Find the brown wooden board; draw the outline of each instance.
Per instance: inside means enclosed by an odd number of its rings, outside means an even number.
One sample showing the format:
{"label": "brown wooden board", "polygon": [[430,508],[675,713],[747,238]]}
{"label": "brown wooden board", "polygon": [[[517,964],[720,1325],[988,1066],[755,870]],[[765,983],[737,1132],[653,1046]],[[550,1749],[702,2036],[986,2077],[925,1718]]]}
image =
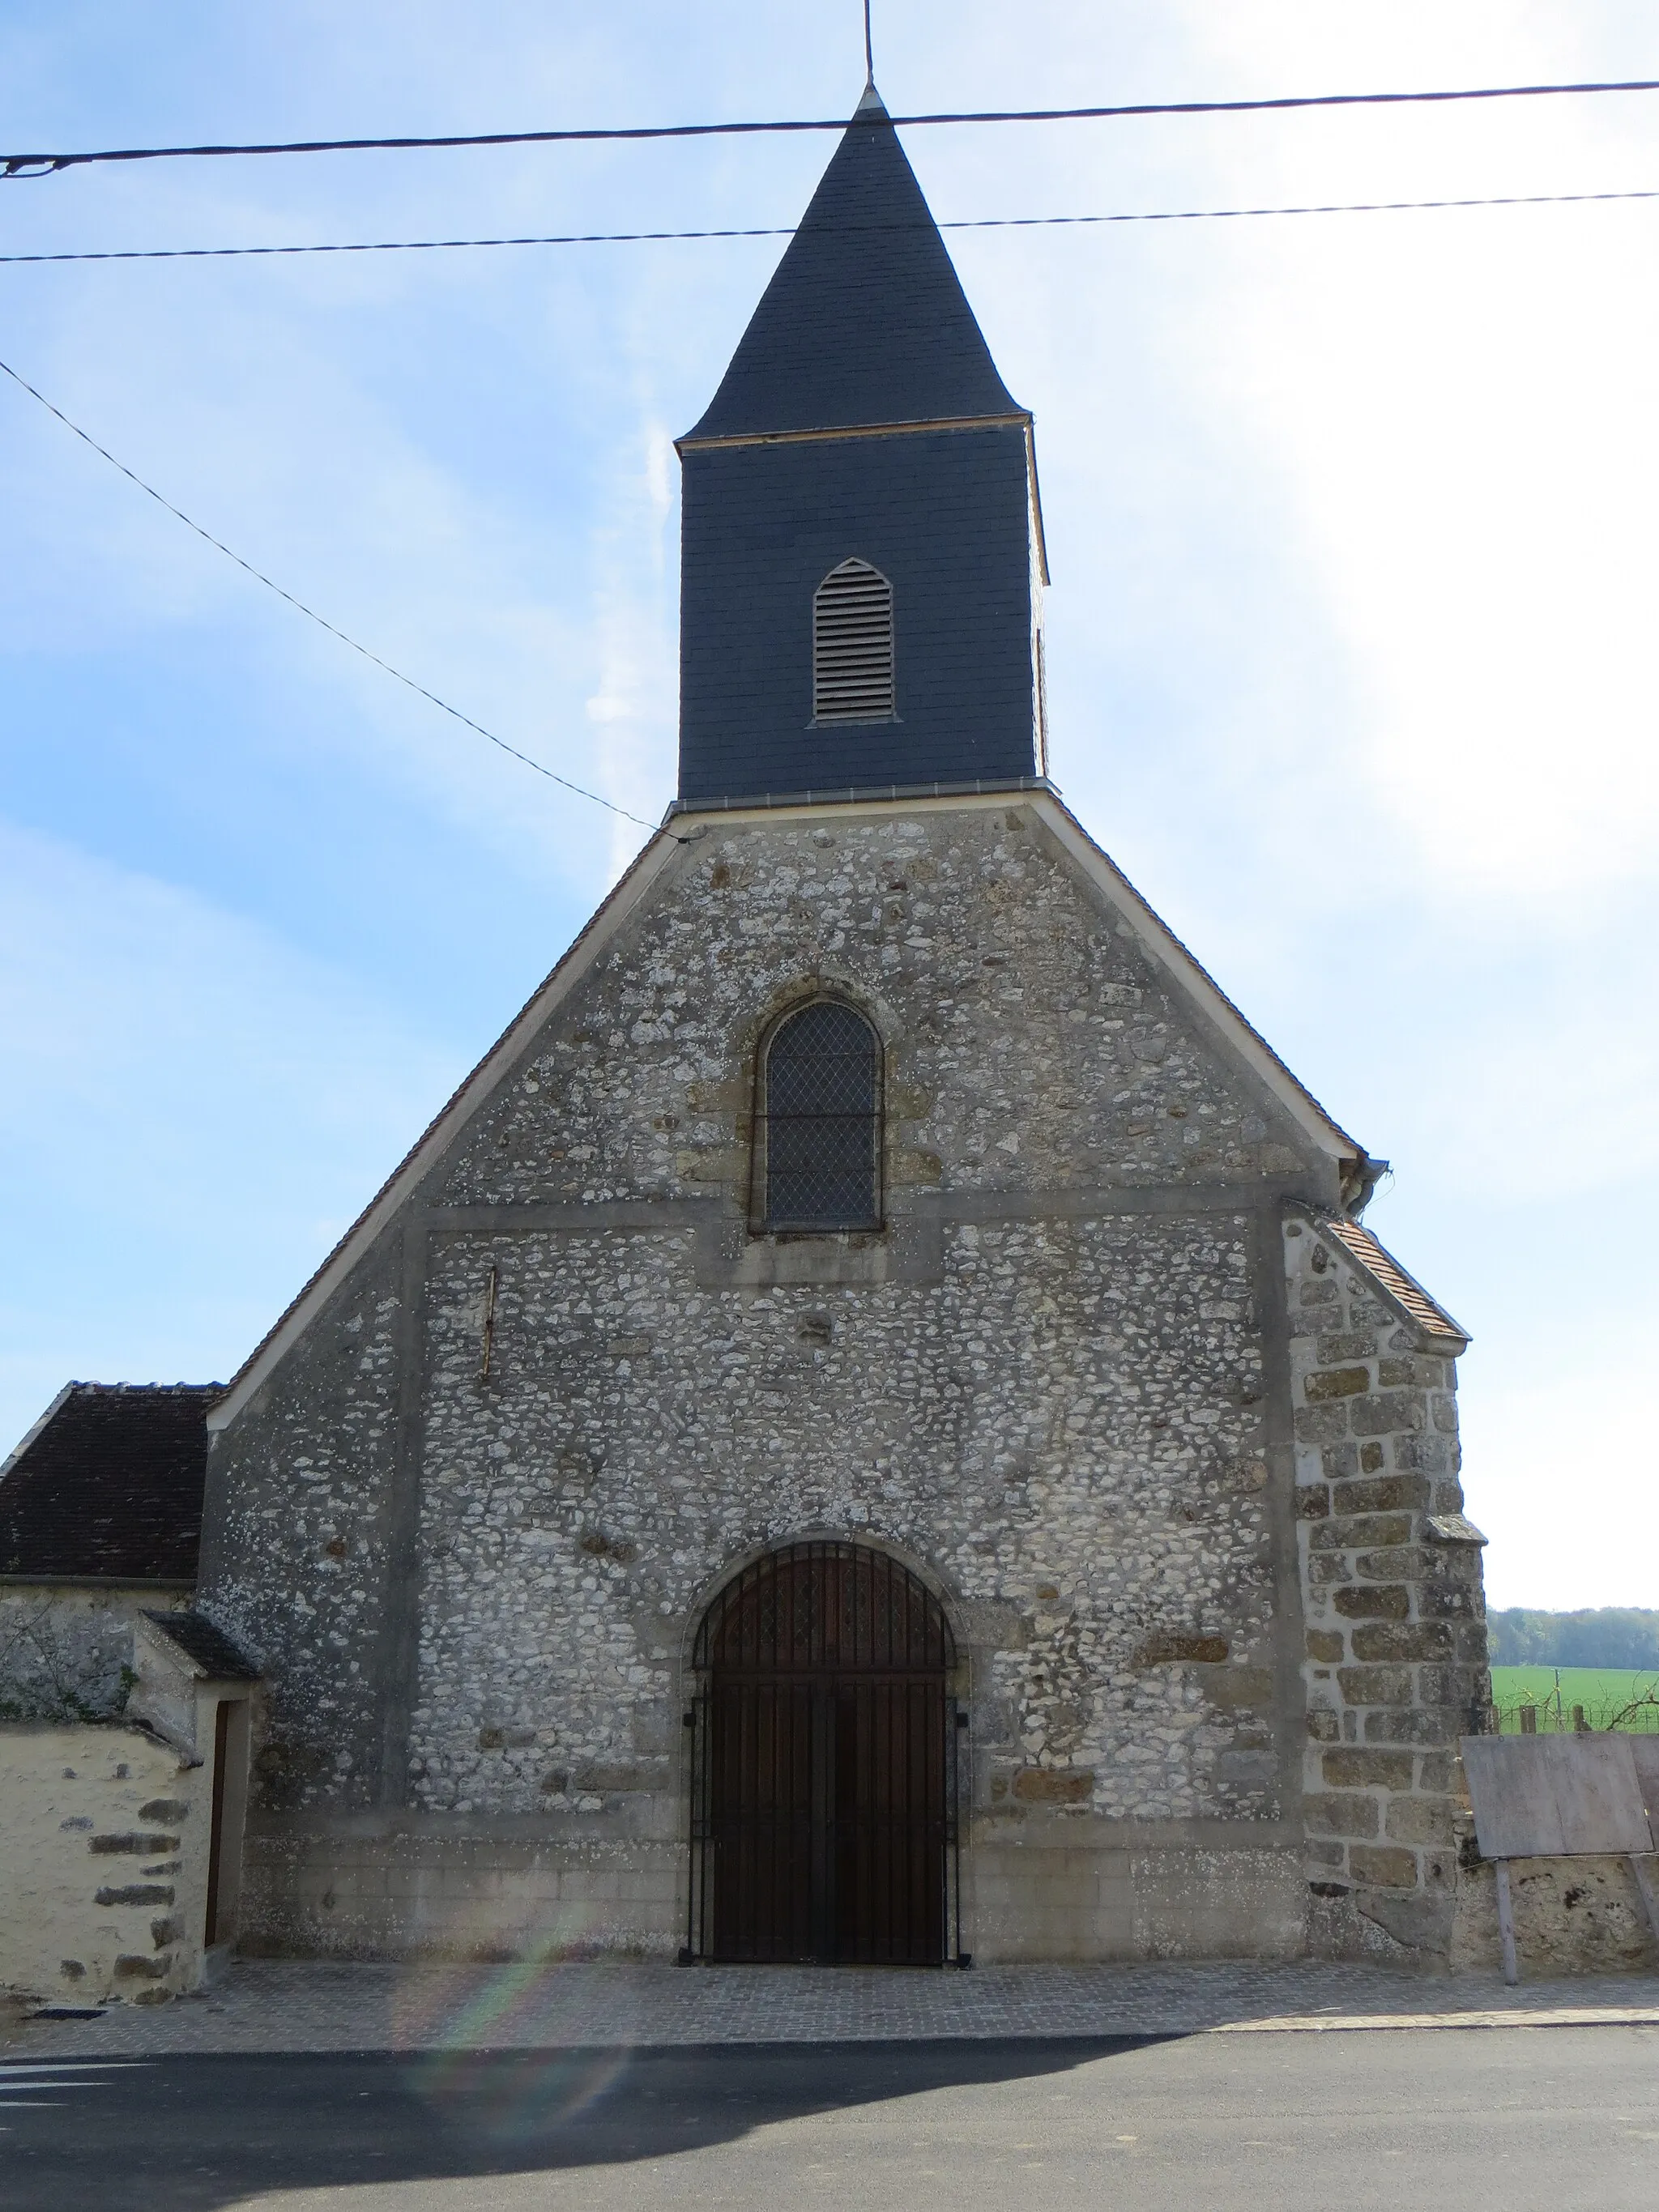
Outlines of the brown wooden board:
{"label": "brown wooden board", "polygon": [[1632,1736],[1607,1732],[1600,1735],[1463,1738],[1462,1748],[1481,1853],[1487,1859],[1651,1852],[1656,1842],[1638,1781]]}

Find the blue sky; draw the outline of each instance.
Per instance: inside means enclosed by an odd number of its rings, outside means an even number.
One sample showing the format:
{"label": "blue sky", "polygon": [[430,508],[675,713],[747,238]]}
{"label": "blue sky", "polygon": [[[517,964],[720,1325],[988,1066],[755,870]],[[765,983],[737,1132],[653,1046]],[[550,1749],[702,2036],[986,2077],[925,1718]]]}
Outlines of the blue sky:
{"label": "blue sky", "polygon": [[[1476,1334],[1464,1372],[1467,1483],[1497,1603],[1659,1603],[1659,1493],[1648,1407],[1656,1331],[1655,704],[1656,205],[1609,206],[956,234],[951,246],[1010,389],[1036,410],[1054,580],[1048,610],[1054,768],[1070,804],[1340,1120],[1395,1166],[1369,1221]],[[639,833],[507,762],[259,591],[9,386],[0,395],[6,586],[0,597],[0,1433],[17,1436],[64,1380],[225,1376],[603,896]],[[524,748],[651,819],[673,787],[678,490],[671,441],[703,408],[779,252],[763,240],[351,258],[0,268],[3,357],[169,497],[346,629]],[[434,131],[848,112],[862,76],[857,6],[431,5],[14,5],[0,12],[0,142],[27,148]],[[878,78],[896,110],[1659,75],[1659,18],[1635,1],[1332,8],[1327,0],[877,1]],[[804,138],[100,167],[0,190],[0,252],[791,222],[831,145]],[[913,132],[910,155],[940,217],[1659,187],[1659,95],[1461,108]]]}

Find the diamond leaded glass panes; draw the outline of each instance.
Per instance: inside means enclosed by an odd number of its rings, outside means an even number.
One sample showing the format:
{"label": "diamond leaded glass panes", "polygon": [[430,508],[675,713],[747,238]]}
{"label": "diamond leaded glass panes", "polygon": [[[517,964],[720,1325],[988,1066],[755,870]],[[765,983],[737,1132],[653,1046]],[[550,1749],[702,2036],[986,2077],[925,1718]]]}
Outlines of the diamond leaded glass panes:
{"label": "diamond leaded glass panes", "polygon": [[788,1018],[775,1031],[765,1061],[766,1226],[776,1230],[826,1231],[873,1227],[878,1218],[879,1047],[871,1025],[851,1006],[819,1000]]}

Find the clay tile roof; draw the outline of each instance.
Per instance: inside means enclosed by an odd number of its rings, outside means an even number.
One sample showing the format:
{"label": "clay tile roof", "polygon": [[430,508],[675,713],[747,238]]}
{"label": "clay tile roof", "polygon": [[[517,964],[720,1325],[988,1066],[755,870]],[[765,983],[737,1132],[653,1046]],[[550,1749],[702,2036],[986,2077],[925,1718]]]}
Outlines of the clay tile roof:
{"label": "clay tile roof", "polygon": [[228,1636],[203,1615],[193,1611],[171,1612],[146,1610],[145,1618],[211,1680],[258,1680],[259,1669]]}
{"label": "clay tile roof", "polygon": [[0,1468],[0,1576],[40,1580],[193,1583],[197,1571],[207,1452],[206,1412],[222,1393],[222,1385],[111,1385],[72,1382]]}
{"label": "clay tile roof", "polygon": [[1470,1341],[1469,1335],[1394,1258],[1370,1231],[1348,1217],[1335,1215],[1321,1218],[1320,1230],[1357,1262],[1414,1325],[1431,1336],[1456,1341],[1461,1349]]}

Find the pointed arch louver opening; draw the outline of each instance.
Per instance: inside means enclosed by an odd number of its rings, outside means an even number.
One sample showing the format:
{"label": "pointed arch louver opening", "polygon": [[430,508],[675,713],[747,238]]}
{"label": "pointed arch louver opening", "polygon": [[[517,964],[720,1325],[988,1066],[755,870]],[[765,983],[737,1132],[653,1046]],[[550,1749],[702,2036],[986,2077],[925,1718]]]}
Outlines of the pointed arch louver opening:
{"label": "pointed arch louver opening", "polygon": [[850,557],[834,568],[816,590],[813,608],[813,719],[815,723],[854,723],[890,720],[895,717],[894,625],[893,590],[890,580],[869,562]]}

